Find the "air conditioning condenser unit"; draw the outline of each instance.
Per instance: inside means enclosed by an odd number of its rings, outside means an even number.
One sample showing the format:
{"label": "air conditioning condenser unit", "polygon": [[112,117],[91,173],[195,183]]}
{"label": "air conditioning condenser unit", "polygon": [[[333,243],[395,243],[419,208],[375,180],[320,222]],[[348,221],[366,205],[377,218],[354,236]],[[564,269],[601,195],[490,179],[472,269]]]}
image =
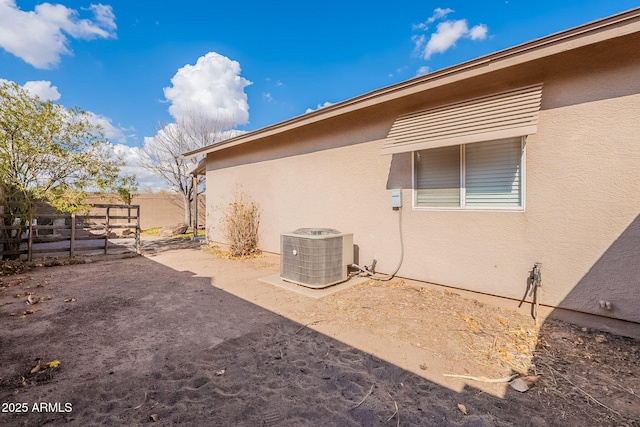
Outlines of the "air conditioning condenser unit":
{"label": "air conditioning condenser unit", "polygon": [[281,233],[281,268],[280,275],[281,279],[311,288],[323,288],[348,280],[348,266],[353,263],[353,234],[340,232],[336,230],[327,228],[302,228],[289,233]]}

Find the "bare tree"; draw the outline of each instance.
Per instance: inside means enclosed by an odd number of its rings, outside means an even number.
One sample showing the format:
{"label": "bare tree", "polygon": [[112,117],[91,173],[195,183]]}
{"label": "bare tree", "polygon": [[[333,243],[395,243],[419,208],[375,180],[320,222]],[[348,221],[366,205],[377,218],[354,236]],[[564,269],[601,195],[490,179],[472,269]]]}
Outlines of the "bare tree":
{"label": "bare tree", "polygon": [[[173,123],[167,124],[160,123],[153,138],[146,142],[142,150],[143,154],[141,164],[145,168],[160,176],[173,190],[182,195],[185,215],[183,220],[187,224],[191,224],[192,218],[192,204],[197,189],[194,188],[193,181],[189,173],[198,163],[202,158],[202,156],[184,159],[182,154],[217,142],[235,135],[238,131],[229,131],[230,123],[193,112]],[[201,184],[205,181],[201,179]]]}

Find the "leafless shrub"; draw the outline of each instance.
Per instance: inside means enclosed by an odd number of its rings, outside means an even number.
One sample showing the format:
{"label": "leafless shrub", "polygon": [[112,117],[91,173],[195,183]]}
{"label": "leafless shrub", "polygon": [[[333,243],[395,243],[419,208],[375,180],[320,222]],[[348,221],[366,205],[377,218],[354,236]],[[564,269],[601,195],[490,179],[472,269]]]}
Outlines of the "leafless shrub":
{"label": "leafless shrub", "polygon": [[230,246],[231,255],[235,257],[241,257],[250,255],[259,252],[258,245],[258,238],[260,218],[260,210],[258,204],[254,201],[245,193],[238,191],[234,194],[234,201],[230,203],[225,209],[221,220],[221,224],[224,236]]}

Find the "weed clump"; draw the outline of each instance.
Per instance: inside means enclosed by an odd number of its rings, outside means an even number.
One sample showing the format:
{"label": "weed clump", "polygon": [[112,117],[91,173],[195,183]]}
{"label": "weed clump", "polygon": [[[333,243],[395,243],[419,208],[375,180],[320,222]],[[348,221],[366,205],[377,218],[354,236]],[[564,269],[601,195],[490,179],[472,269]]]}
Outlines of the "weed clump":
{"label": "weed clump", "polygon": [[234,201],[230,203],[225,209],[221,220],[221,224],[224,236],[230,247],[230,252],[233,257],[245,257],[259,252],[258,245],[260,217],[260,210],[258,204],[254,201],[245,193],[237,191],[234,195]]}

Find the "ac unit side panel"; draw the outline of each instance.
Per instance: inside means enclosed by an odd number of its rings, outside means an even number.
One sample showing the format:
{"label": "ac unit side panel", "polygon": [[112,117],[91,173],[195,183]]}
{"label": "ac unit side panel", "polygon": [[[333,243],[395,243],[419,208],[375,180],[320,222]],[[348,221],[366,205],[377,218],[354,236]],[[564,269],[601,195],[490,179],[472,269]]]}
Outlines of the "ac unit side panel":
{"label": "ac unit side panel", "polygon": [[346,271],[348,265],[354,264],[354,251],[353,238],[353,234],[345,234],[343,237],[343,248],[342,252],[343,256],[343,263]]}

